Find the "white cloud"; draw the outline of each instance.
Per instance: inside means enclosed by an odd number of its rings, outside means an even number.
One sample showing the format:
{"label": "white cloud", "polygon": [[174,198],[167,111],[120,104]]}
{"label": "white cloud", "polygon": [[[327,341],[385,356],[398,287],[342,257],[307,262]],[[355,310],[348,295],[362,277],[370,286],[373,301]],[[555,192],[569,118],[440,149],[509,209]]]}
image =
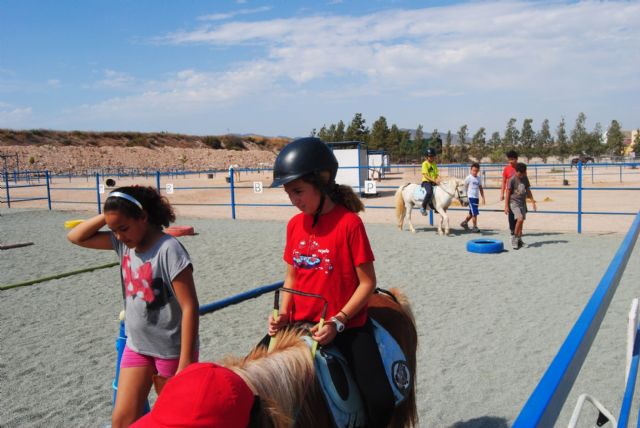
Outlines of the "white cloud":
{"label": "white cloud", "polygon": [[126,73],[108,69],[103,71],[104,78],[98,81],[96,84],[98,87],[102,87],[113,88],[113,89],[130,87],[131,85],[135,83],[135,79],[131,76]]}
{"label": "white cloud", "polygon": [[[136,95],[112,99],[81,109],[94,115],[120,115],[200,111],[254,100],[279,99],[303,95],[315,99],[353,101],[354,96],[405,96],[413,98],[459,98],[519,94],[522,100],[551,104],[558,100],[578,99],[586,96],[596,98],[604,93],[637,91],[640,87],[639,21],[640,2],[579,2],[575,3],[506,1],[502,2],[477,2],[410,10],[391,10],[358,16],[331,15],[217,23],[209,27],[171,33],[159,40],[175,46],[201,44],[236,50],[251,46],[251,59],[235,63],[215,73],[192,69],[177,72],[161,80],[137,82],[125,73],[107,70],[101,84],[114,87],[131,86],[142,88]],[[206,15],[199,20],[215,21],[260,11],[264,8],[238,10],[226,15]]]}
{"label": "white cloud", "polygon": [[61,86],[61,81],[58,79],[51,79],[47,80],[47,85],[54,88],[57,88]]}
{"label": "white cloud", "polygon": [[21,128],[32,115],[32,107],[18,107],[14,105],[0,101],[0,127],[15,128]]}
{"label": "white cloud", "polygon": [[456,92],[481,88],[517,88],[529,85],[549,85],[552,91],[578,83],[591,87],[615,68],[616,74],[627,77],[618,87],[639,83],[634,77],[639,64],[637,42],[640,38],[640,30],[635,23],[640,17],[640,3],[616,2],[584,2],[573,4],[513,2],[472,3],[453,6],[380,12],[362,16],[319,16],[251,22],[230,22],[215,27],[170,34],[165,40],[174,44],[203,43],[220,46],[264,45],[264,56],[255,61],[268,63],[275,72],[297,84],[301,84],[330,76],[350,75],[373,80],[394,89],[417,84],[447,86]]}
{"label": "white cloud", "polygon": [[230,19],[236,16],[261,13],[271,10],[272,7],[264,6],[259,8],[249,9],[242,9],[225,13],[219,13],[206,15],[198,17],[198,20],[205,21],[214,21],[225,20]]}

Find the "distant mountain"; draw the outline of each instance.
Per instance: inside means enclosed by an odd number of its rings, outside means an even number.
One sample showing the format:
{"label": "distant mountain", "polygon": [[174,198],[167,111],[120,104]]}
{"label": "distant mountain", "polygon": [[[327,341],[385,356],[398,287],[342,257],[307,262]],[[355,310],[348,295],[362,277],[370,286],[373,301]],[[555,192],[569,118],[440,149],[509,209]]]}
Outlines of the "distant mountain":
{"label": "distant mountain", "polygon": [[277,152],[291,140],[285,137],[269,137],[253,134],[233,134],[201,136],[169,133],[165,132],[146,133],[136,132],[96,132],[74,131],[59,131],[42,129],[22,130],[0,129],[0,146],[40,146],[45,145],[56,146],[135,147],[158,148],[166,147],[189,148],[225,149],[236,150],[263,150]]}

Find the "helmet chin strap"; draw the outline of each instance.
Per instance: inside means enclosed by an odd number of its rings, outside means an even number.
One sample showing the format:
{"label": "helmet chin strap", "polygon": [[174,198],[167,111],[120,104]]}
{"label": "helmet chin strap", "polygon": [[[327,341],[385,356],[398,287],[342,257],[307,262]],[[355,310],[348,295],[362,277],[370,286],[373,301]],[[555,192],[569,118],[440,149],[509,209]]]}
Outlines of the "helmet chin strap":
{"label": "helmet chin strap", "polygon": [[314,215],[313,219],[312,228],[316,225],[318,221],[324,205],[325,199],[325,194],[326,193],[322,192],[320,202],[318,207]]}

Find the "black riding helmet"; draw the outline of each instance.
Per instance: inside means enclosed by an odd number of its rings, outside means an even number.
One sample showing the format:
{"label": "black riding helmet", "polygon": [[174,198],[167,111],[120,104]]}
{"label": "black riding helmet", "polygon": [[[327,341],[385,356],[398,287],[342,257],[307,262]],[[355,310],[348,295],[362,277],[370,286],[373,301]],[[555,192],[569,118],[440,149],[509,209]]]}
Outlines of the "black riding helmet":
{"label": "black riding helmet", "polygon": [[323,171],[330,171],[330,179],[328,184],[334,183],[338,167],[338,163],[336,158],[332,151],[323,141],[318,138],[310,137],[296,139],[283,148],[276,158],[273,171],[273,180],[271,187],[283,185],[302,177],[310,174],[317,175]]}
{"label": "black riding helmet", "polygon": [[425,156],[436,156],[436,150],[433,148],[427,148],[425,152]]}

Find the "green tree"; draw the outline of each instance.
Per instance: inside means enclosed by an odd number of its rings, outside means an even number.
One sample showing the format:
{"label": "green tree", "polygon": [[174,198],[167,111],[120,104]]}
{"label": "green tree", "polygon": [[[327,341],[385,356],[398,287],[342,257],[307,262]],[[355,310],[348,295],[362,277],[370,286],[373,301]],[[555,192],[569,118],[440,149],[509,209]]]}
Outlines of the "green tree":
{"label": "green tree", "polygon": [[333,137],[333,141],[339,142],[341,141],[345,141],[345,134],[346,136],[345,130],[345,126],[344,121],[340,120],[337,125]]}
{"label": "green tree", "polygon": [[388,127],[386,119],[384,116],[380,116],[379,119],[374,122],[372,126],[371,131],[369,138],[369,146],[373,149],[386,149],[389,135],[390,131]]}
{"label": "green tree", "polygon": [[617,120],[612,120],[612,121],[607,131],[606,144],[607,151],[614,156],[620,156],[624,154],[624,136],[622,132],[621,127]]}
{"label": "green tree", "polygon": [[517,119],[511,118],[508,122],[505,131],[502,142],[502,148],[505,153],[510,150],[514,150],[518,148],[519,140],[519,132],[515,126]]}
{"label": "green tree", "polygon": [[535,144],[535,132],[532,126],[533,119],[529,118],[525,118],[523,122],[522,129],[520,135],[520,147],[521,155],[525,157],[527,161],[533,156],[533,152]]}
{"label": "green tree", "polygon": [[465,123],[465,125],[461,126],[457,133],[458,141],[458,151],[457,162],[464,163],[469,162],[469,150],[467,142],[468,131],[468,127]]}
{"label": "green tree", "polygon": [[594,156],[601,156],[606,150],[606,146],[604,143],[604,135],[601,123],[596,123],[593,131],[588,134],[587,144],[587,148],[586,152]]}
{"label": "green tree", "polygon": [[331,136],[328,129],[327,129],[326,125],[323,125],[318,132],[316,136],[325,142],[330,142],[331,140]]}
{"label": "green tree", "polygon": [[311,131],[309,136],[312,137],[316,137],[317,134],[316,129],[317,128],[313,128]]}
{"label": "green tree", "polygon": [[569,140],[567,135],[565,121],[563,116],[556,130],[556,135],[557,135],[555,148],[554,153],[559,159],[562,164],[565,160],[571,153],[571,149]]}
{"label": "green tree", "polygon": [[639,154],[640,156],[640,128],[635,131],[635,136],[633,142],[632,141],[633,146],[633,150],[636,154],[636,156],[637,158]]}
{"label": "green tree", "polygon": [[469,149],[469,153],[471,157],[475,158],[480,163],[487,152],[486,137],[486,131],[484,127],[481,127],[473,136]]}
{"label": "green tree", "polygon": [[413,147],[410,138],[410,131],[400,131],[400,137],[399,150],[401,155],[404,159],[408,158],[415,159],[413,151]]}
{"label": "green tree", "polygon": [[354,141],[367,142],[368,138],[369,131],[365,124],[366,120],[363,118],[361,113],[356,113],[346,131],[346,136],[347,141]]}
{"label": "green tree", "polygon": [[413,154],[421,158],[424,157],[424,134],[423,127],[420,123],[415,131],[413,143]]}
{"label": "green tree", "polygon": [[396,160],[400,154],[401,132],[396,124],[393,124],[389,130],[387,138],[386,147],[391,156]]}
{"label": "green tree", "polygon": [[325,140],[331,142],[337,141],[336,138],[336,126],[335,124],[331,124],[328,129],[327,134],[327,136],[328,140]]}
{"label": "green tree", "polygon": [[502,140],[498,131],[493,132],[488,144],[488,155],[492,163],[496,163],[504,161],[504,152],[502,149]]}
{"label": "green tree", "polygon": [[452,134],[450,130],[449,130],[446,135],[445,143],[443,147],[442,155],[441,157],[443,162],[448,163],[449,163],[453,162],[454,156],[453,146],[452,141]]}
{"label": "green tree", "polygon": [[435,149],[438,154],[441,154],[443,149],[443,144],[442,139],[439,132],[437,128],[435,128],[431,133],[429,146]]}
{"label": "green tree", "polygon": [[551,154],[554,143],[553,138],[551,135],[549,121],[548,119],[544,119],[540,131],[536,135],[535,146],[534,151],[535,155],[541,158],[544,163],[547,163],[548,156]]}
{"label": "green tree", "polygon": [[587,153],[589,144],[590,137],[588,132],[586,128],[586,116],[582,111],[578,116],[576,120],[575,125],[571,133],[570,141],[571,149],[571,154],[580,154]]}

